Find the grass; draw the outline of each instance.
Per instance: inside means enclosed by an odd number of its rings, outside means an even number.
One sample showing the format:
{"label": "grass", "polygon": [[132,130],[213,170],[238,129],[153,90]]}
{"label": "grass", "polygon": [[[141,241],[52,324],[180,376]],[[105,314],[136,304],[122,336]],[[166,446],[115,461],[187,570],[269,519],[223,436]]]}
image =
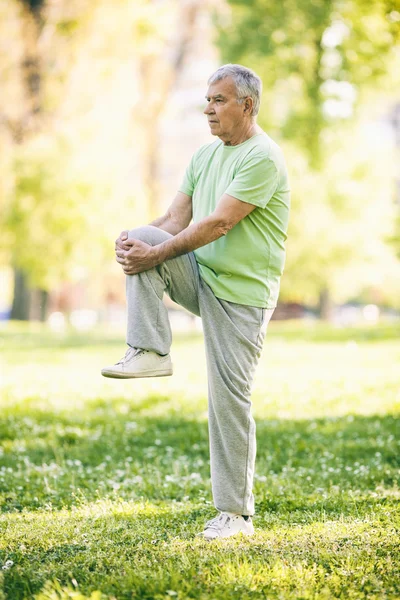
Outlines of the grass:
{"label": "grass", "polygon": [[253,395],[253,412],[257,425],[257,470],[254,489],[256,501],[255,536],[251,541],[240,537],[208,543],[194,536],[214,513],[209,476],[205,358],[201,336],[176,336],[173,347],[174,377],[133,381],[106,380],[99,375],[100,366],[114,362],[124,353],[123,336],[99,331],[90,334],[54,333],[38,325],[10,325],[0,330],[0,568],[0,599],[22,600],[205,599],[353,599],[384,600],[400,598],[399,539],[399,404],[400,329],[398,325],[341,330],[319,325],[270,323]]}

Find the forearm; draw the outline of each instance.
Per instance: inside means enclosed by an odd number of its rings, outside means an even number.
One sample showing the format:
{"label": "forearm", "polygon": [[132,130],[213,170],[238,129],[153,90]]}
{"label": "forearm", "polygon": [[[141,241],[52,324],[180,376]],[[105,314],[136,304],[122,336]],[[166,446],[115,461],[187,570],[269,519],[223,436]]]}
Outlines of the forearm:
{"label": "forearm", "polygon": [[162,216],[149,223],[149,225],[156,227],[174,235],[175,235],[174,231],[175,227],[174,228],[174,223],[172,223],[170,218],[168,214],[167,213]]}
{"label": "forearm", "polygon": [[228,229],[226,225],[212,215],[210,215],[199,222],[191,225],[170,239],[163,243],[153,247],[153,251],[155,254],[156,264],[160,264],[166,260],[188,253],[214,241],[227,233]]}
{"label": "forearm", "polygon": [[182,230],[186,228],[188,224],[187,222],[180,221],[175,218],[168,212],[163,215],[163,216],[156,219],[149,224],[175,236],[175,235],[179,234]]}
{"label": "forearm", "polygon": [[[133,275],[146,271],[167,260],[190,252],[208,244],[227,234],[239,221],[248,216],[257,206],[236,199],[226,194],[221,199],[213,213],[195,224],[189,225],[192,215],[191,207],[186,201],[187,211],[171,211],[171,215],[178,214],[179,218],[175,219],[175,223],[185,224],[183,229],[161,244],[152,246],[139,240],[127,239],[117,252],[117,261],[123,266],[124,274]],[[166,221],[157,220],[152,224],[157,223],[165,227]]]}

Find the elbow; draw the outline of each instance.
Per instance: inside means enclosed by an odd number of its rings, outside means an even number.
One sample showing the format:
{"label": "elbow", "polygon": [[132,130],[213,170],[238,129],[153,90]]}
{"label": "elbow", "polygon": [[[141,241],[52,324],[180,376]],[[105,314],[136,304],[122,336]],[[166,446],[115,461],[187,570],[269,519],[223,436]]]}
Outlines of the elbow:
{"label": "elbow", "polygon": [[219,218],[215,221],[214,228],[217,233],[218,233],[218,237],[221,237],[226,235],[233,227],[235,223],[223,218]]}

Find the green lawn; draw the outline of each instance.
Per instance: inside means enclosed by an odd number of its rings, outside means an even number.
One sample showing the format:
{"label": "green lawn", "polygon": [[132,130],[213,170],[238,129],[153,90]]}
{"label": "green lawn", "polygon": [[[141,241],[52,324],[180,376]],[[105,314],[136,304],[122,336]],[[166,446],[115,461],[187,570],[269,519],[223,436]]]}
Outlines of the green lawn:
{"label": "green lawn", "polygon": [[257,425],[257,453],[255,537],[206,542],[194,536],[214,514],[209,477],[205,358],[201,336],[176,336],[173,349],[174,377],[122,382],[100,377],[100,368],[119,359],[125,352],[123,335],[100,332],[85,334],[56,334],[37,325],[14,325],[0,329],[0,599],[73,600],[150,599],[319,599],[394,599],[400,597],[399,487],[400,325],[344,330],[315,325],[271,322],[253,393],[253,412]]}

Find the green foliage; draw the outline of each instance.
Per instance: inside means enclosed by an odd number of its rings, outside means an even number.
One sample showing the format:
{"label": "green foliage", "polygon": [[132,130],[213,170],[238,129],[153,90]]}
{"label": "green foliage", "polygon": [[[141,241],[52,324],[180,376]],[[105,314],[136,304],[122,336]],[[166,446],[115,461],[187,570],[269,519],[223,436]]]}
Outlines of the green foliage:
{"label": "green foliage", "polygon": [[81,593],[72,587],[67,587],[69,586],[62,587],[56,579],[54,582],[47,582],[40,593],[35,596],[35,600],[102,600],[106,597],[101,592],[95,591],[88,596]]}
{"label": "green foliage", "polygon": [[398,210],[393,200],[393,157],[383,147],[378,154],[361,128],[357,124],[325,135],[331,151],[327,157],[323,171],[317,172],[309,169],[306,158],[291,144],[285,144],[285,152],[291,178],[292,192],[292,203],[287,246],[287,260],[281,287],[281,299],[316,305],[321,288],[329,288],[335,302],[344,302],[365,292],[365,301],[377,302],[398,307],[400,294],[400,265],[388,241],[392,234]]}
{"label": "green foliage", "polygon": [[287,158],[292,190],[292,208],[287,247],[288,255],[281,290],[281,299],[317,305],[321,290],[329,290],[335,301],[340,302],[362,295],[367,299],[398,306],[400,266],[389,240],[393,238],[398,209],[394,202],[395,161],[389,147],[376,142],[383,133],[366,135],[372,124],[389,112],[390,90],[399,85],[398,55],[400,36],[400,2],[360,0],[310,0],[273,2],[269,0],[229,0],[230,11],[218,20],[220,51],[225,62],[238,62],[255,69],[263,79],[264,89],[259,122],[272,137],[282,144]]}
{"label": "green foliage", "polygon": [[[395,16],[395,3],[388,1],[353,0],[348,2],[325,0],[284,0],[280,3],[269,0],[230,0],[231,11],[229,21],[220,23],[219,45],[224,62],[244,62],[255,68],[265,83],[267,103],[273,93],[278,94],[281,101],[282,122],[278,124],[280,133],[285,137],[293,141],[307,153],[313,166],[320,166],[324,156],[320,136],[323,129],[337,120],[324,111],[329,99],[333,108],[340,109],[343,94],[347,96],[349,111],[359,88],[370,86],[380,77],[386,75],[389,57],[393,54],[395,45],[400,39],[400,23]],[[278,126],[268,116],[268,111],[264,110],[260,122],[270,130]]]}
{"label": "green foliage", "polygon": [[5,216],[5,226],[11,234],[7,240],[11,247],[13,264],[29,273],[31,284],[48,290],[57,283],[69,277],[75,249],[85,232],[85,205],[90,191],[88,185],[83,181],[75,180],[71,169],[70,158],[66,144],[55,138],[37,137],[29,143],[15,149],[13,168],[14,182],[13,198],[6,207]]}
{"label": "green foliage", "polygon": [[191,598],[225,600],[324,598],[391,600],[399,596],[398,515],[399,415],[397,366],[399,362],[398,326],[339,330],[315,324],[271,322],[253,396],[258,444],[255,484],[256,511],[254,539],[236,538],[210,544],[194,536],[215,512],[211,502],[204,348],[200,337],[176,339],[173,348],[176,375],[166,380],[111,381],[100,377],[99,368],[123,352],[124,338],[99,331],[92,334],[54,333],[35,324],[29,327],[13,326],[1,331],[1,393],[2,417],[0,424],[0,564],[14,563],[0,573],[0,591],[7,600],[86,600]]}

